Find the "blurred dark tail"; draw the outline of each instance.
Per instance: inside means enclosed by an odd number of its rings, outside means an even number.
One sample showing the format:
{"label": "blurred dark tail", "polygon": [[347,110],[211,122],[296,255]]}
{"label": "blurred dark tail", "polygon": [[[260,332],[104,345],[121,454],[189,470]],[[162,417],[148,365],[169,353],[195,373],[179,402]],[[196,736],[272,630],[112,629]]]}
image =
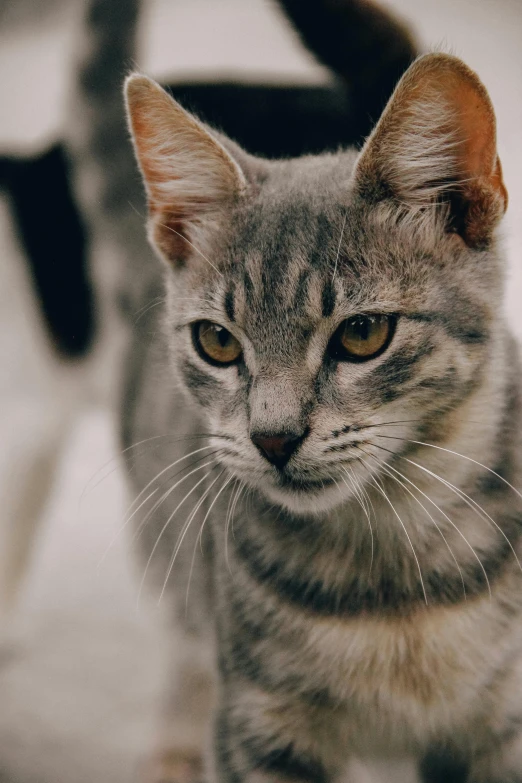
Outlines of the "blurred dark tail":
{"label": "blurred dark tail", "polygon": [[398,80],[419,53],[415,39],[408,26],[389,11],[370,0],[279,0],[281,5],[297,30],[306,46],[326,65],[345,81],[349,89],[355,116],[359,117],[361,134],[365,135],[380,115]]}
{"label": "blurred dark tail", "polygon": [[28,260],[34,290],[40,302],[49,336],[55,348],[65,358],[78,358],[89,352],[95,333],[95,304],[88,265],[87,240],[82,219],[71,191],[68,160],[62,145],[55,145],[41,154],[25,158],[9,157],[0,158],[0,186],[8,193],[15,228]]}

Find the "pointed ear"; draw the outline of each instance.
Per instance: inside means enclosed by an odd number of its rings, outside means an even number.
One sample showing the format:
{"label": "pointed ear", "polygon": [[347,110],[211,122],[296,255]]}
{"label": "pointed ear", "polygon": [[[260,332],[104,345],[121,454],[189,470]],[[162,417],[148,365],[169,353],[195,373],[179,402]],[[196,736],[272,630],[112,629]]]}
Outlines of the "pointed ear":
{"label": "pointed ear", "polygon": [[507,193],[503,183],[501,166],[496,147],[496,125],[494,111],[486,90],[475,73],[455,57],[444,54],[431,54],[420,58],[411,66],[399,83],[375,129],[366,142],[357,165],[356,181],[360,191],[376,198],[392,197],[408,208],[420,209],[440,203],[446,204],[447,230],[459,234],[470,247],[487,246],[494,228],[507,208]]}
{"label": "pointed ear", "polygon": [[149,213],[149,238],[162,256],[173,263],[183,262],[186,256],[198,246],[204,232],[219,219],[226,207],[238,196],[245,186],[245,179],[238,165],[214,136],[197,119],[187,112],[154,81],[142,75],[133,74],[125,81],[125,95],[128,121],[136,155],[147,193]]}

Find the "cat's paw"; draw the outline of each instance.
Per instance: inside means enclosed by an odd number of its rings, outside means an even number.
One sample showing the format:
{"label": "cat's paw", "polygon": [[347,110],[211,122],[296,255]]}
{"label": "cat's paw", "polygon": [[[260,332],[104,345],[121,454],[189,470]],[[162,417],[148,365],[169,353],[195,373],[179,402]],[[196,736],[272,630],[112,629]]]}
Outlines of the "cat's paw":
{"label": "cat's paw", "polygon": [[172,750],[172,751],[163,752],[154,757],[150,762],[143,778],[143,783],[203,783],[203,765],[201,756],[191,751]]}

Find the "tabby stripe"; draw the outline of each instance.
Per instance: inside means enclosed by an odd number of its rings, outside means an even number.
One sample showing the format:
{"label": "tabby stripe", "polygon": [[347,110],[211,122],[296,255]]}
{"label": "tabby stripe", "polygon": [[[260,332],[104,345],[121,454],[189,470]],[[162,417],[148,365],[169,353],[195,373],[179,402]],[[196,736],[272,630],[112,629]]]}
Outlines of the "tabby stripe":
{"label": "tabby stripe", "polygon": [[447,334],[465,344],[484,344],[488,340],[490,335],[488,330],[484,328],[484,313],[470,313],[468,318],[466,316],[471,306],[469,302],[463,302],[456,300],[455,306],[450,315],[442,312],[434,311],[430,311],[404,314],[404,317],[414,321],[430,323],[435,323],[443,327]]}
{"label": "tabby stripe", "polygon": [[300,272],[298,280],[296,284],[293,303],[292,306],[295,310],[304,310],[308,293],[308,285],[310,277],[310,270],[307,269]]}
{"label": "tabby stripe", "polygon": [[228,724],[226,709],[222,708],[216,716],[214,728],[214,747],[219,775],[219,780],[225,780],[229,783],[242,783],[242,778],[233,766],[232,759],[232,754],[228,747],[228,743],[230,740],[230,732]]}
{"label": "tabby stripe", "polygon": [[223,307],[228,319],[231,323],[235,323],[235,315],[234,294],[233,290],[228,289],[225,294]]}
{"label": "tabby stripe", "polygon": [[325,318],[331,316],[334,310],[336,302],[336,293],[335,288],[331,279],[325,281],[322,292],[322,316]]}
{"label": "tabby stripe", "polygon": [[227,646],[219,657],[219,670],[224,678],[233,675],[239,676],[268,693],[291,693],[306,709],[312,706],[333,709],[338,706],[339,700],[334,697],[327,688],[315,687],[311,683],[309,674],[297,674],[292,668],[287,673],[279,668],[275,672],[271,659],[264,649],[257,652],[251,649],[256,639],[266,639],[270,632],[265,623],[257,618],[247,618],[234,591],[230,591],[228,599],[230,607],[236,618],[233,630],[234,641]]}
{"label": "tabby stripe", "polygon": [[266,745],[273,742],[273,738],[251,738],[241,740],[241,746],[248,758],[252,767],[269,773],[312,783],[327,783],[328,777],[322,764],[317,760],[295,753],[291,745],[276,749],[267,750]]}
{"label": "tabby stripe", "polygon": [[196,365],[187,359],[181,366],[181,369],[186,385],[201,397],[199,393],[214,394],[218,394],[221,388],[221,384],[211,375],[206,373]]}
{"label": "tabby stripe", "polygon": [[426,341],[413,349],[407,346],[398,349],[376,367],[366,380],[366,384],[369,395],[378,394],[382,402],[390,402],[404,394],[404,385],[414,378],[416,370],[416,365],[433,351],[433,345]]}
{"label": "tabby stripe", "polygon": [[[307,579],[298,574],[288,575],[285,571],[285,564],[276,560],[268,563],[264,560],[261,548],[245,538],[236,537],[234,545],[237,556],[246,568],[248,575],[261,585],[266,585],[288,603],[322,616],[353,616],[363,613],[409,614],[425,606],[424,594],[420,582],[411,590],[405,589],[399,582],[383,577],[375,586],[366,586],[355,579],[344,586],[342,592],[328,588],[321,579]],[[455,569],[455,573],[422,572],[429,606],[437,605],[455,605],[465,600],[460,574]],[[502,576],[507,567],[518,567],[508,542],[502,537],[496,549],[481,558],[491,586],[495,580]],[[488,586],[482,569],[474,559],[467,564],[460,563],[466,586],[467,598],[482,595],[488,591]],[[516,548],[516,541],[512,539],[512,543]]]}

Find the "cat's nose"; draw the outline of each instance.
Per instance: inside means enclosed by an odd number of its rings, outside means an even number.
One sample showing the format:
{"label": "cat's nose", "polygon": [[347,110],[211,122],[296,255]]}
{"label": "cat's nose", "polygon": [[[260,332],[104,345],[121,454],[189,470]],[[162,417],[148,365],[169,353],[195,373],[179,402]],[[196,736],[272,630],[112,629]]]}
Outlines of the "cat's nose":
{"label": "cat's nose", "polygon": [[269,462],[279,468],[283,468],[296,450],[304,438],[304,434],[298,435],[294,433],[280,433],[273,435],[269,435],[261,433],[252,433],[251,440]]}

